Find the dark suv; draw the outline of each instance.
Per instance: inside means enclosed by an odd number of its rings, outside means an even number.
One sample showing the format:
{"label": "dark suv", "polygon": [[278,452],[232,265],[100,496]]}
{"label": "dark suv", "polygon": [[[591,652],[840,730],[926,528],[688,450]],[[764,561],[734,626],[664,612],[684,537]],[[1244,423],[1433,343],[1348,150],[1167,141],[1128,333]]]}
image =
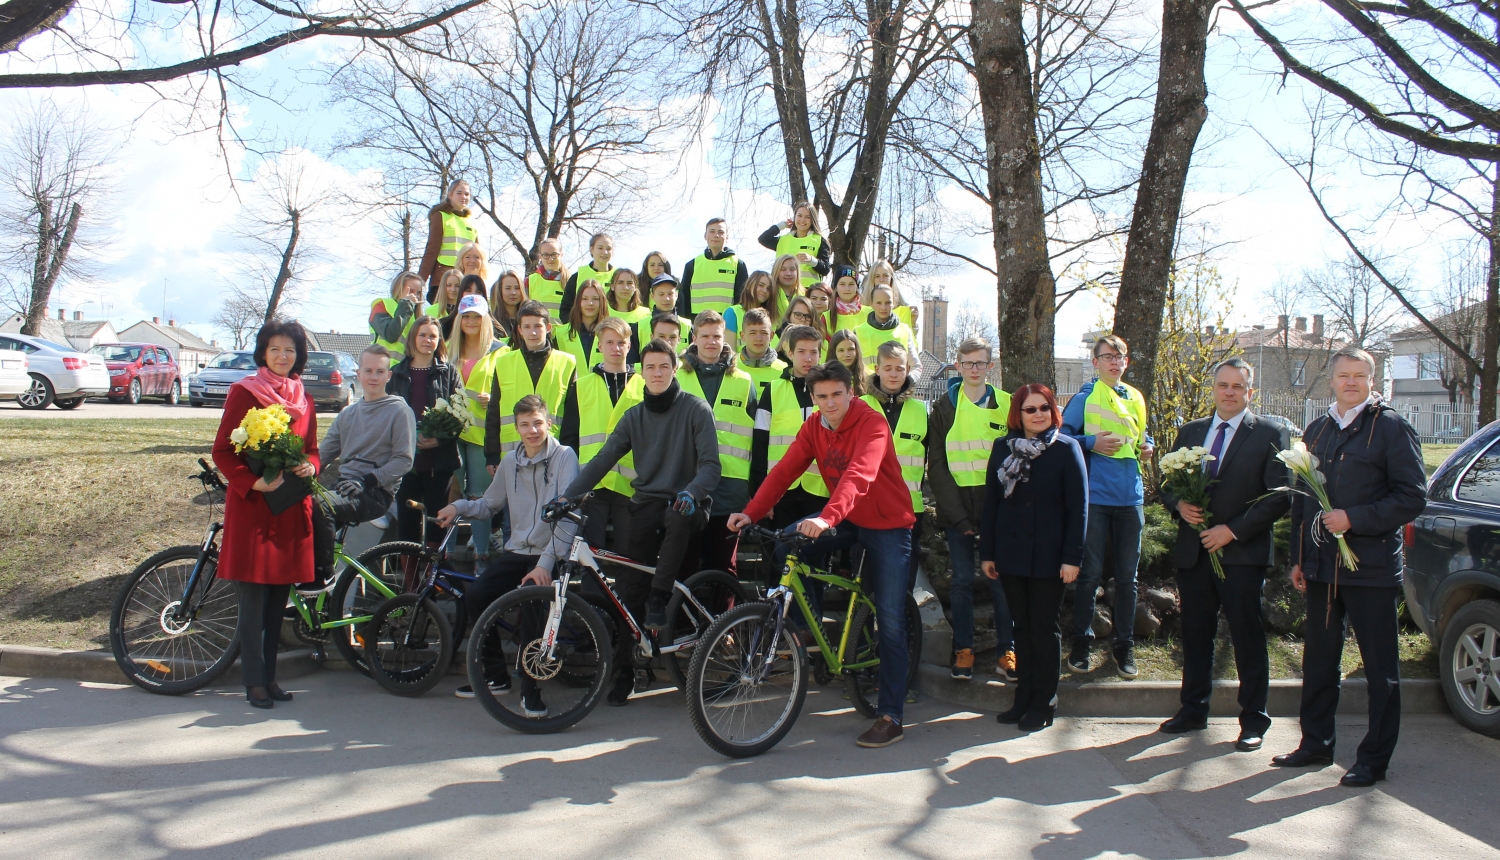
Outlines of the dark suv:
{"label": "dark suv", "polygon": [[1499,420],[1484,427],[1450,455],[1429,480],[1428,501],[1423,514],[1406,528],[1404,590],[1411,615],[1433,641],[1439,643],[1439,660],[1446,699],[1456,718],[1470,729],[1500,737],[1500,424]]}
{"label": "dark suv", "polygon": [[358,364],[352,357],[344,353],[308,351],[306,364],[301,378],[308,396],[314,400],[318,408],[340,411],[360,397],[357,378]]}

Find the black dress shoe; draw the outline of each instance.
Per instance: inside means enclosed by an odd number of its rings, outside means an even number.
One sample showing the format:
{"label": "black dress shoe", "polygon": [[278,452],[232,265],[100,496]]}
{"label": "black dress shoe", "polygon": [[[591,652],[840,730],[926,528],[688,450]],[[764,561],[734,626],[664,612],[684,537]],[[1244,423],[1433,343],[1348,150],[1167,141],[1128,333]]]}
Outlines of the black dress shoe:
{"label": "black dress shoe", "polygon": [[1252,752],[1260,750],[1263,744],[1263,737],[1257,734],[1242,732],[1235,745],[1235,750],[1243,752]]}
{"label": "black dress shoe", "polygon": [[246,687],[247,702],[253,707],[263,709],[270,709],[274,707],[274,702],[266,693],[266,689],[262,687]]}
{"label": "black dress shoe", "polygon": [[1366,787],[1373,786],[1376,782],[1385,780],[1386,773],[1383,769],[1378,771],[1367,765],[1357,764],[1340,779],[1340,784],[1349,787]]}
{"label": "black dress shoe", "polygon": [[1016,724],[1018,729],[1029,732],[1052,726],[1054,721],[1055,708],[1047,707],[1034,707],[1029,709],[1021,719]]}
{"label": "black dress shoe", "polygon": [[1010,709],[1004,712],[997,714],[997,722],[1001,724],[1015,724],[1019,723],[1026,713],[1029,708],[1029,697],[1024,700],[1018,696],[1017,698],[1018,702]]}
{"label": "black dress shoe", "polygon": [[1159,732],[1170,734],[1179,734],[1194,731],[1200,731],[1207,728],[1207,718],[1203,716],[1179,714],[1159,725]]}
{"label": "black dress shoe", "polygon": [[281,688],[279,685],[272,683],[266,687],[269,698],[275,701],[282,702],[289,702],[293,700],[294,696],[293,694]]}
{"label": "black dress shoe", "polygon": [[1273,757],[1270,764],[1274,767],[1296,768],[1314,766],[1327,766],[1333,764],[1333,753],[1331,749],[1317,750],[1308,750],[1300,748],[1294,752]]}

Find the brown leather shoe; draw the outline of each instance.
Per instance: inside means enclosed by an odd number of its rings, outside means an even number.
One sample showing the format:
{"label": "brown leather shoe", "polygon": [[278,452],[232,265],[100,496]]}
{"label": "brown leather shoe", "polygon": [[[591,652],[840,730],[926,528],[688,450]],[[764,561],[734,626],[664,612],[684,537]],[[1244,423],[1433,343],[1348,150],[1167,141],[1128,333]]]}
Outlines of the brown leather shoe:
{"label": "brown leather shoe", "polygon": [[888,716],[880,716],[872,726],[857,738],[856,742],[858,746],[866,748],[878,748],[888,746],[902,740],[904,735],[902,726]]}

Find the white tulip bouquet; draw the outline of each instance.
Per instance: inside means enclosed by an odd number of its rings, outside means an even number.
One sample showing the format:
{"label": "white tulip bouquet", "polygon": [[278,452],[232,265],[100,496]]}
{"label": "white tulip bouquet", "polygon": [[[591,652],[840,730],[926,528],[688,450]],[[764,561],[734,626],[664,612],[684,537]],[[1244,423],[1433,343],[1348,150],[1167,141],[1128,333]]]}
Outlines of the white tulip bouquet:
{"label": "white tulip bouquet", "polygon": [[[1210,497],[1208,489],[1216,481],[1210,478],[1204,470],[1204,463],[1215,459],[1204,446],[1195,446],[1172,451],[1160,457],[1159,464],[1165,489],[1180,500],[1203,510],[1203,521],[1192,526],[1195,530],[1201,533],[1209,527],[1210,516],[1209,511]],[[1225,576],[1222,566],[1221,551],[1215,550],[1210,553],[1211,564],[1216,575],[1222,580]]]}
{"label": "white tulip bouquet", "polygon": [[[1325,478],[1319,470],[1319,459],[1309,451],[1303,441],[1299,440],[1292,443],[1291,447],[1277,452],[1277,458],[1289,468],[1295,477],[1307,485],[1309,489],[1305,491],[1294,486],[1277,490],[1289,490],[1317,500],[1323,512],[1332,512],[1334,508],[1328,495]],[[1358,569],[1358,559],[1348,545],[1343,533],[1331,533],[1338,543],[1340,559],[1344,567],[1351,571]],[[1311,527],[1314,544],[1322,544],[1322,533],[1326,530],[1321,517],[1316,517]]]}
{"label": "white tulip bouquet", "polygon": [[418,427],[418,431],[421,436],[438,440],[450,440],[458,438],[463,432],[477,425],[470,411],[467,394],[460,390],[453,393],[451,398],[440,398],[425,410]]}

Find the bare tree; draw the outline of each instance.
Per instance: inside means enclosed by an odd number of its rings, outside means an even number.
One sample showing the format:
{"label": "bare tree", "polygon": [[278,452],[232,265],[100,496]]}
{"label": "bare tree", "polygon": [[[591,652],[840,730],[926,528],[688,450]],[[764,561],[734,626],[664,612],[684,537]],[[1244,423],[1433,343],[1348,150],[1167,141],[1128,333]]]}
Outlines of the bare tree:
{"label": "bare tree", "polygon": [[88,121],[81,113],[66,111],[53,102],[35,104],[20,115],[0,151],[0,233],[6,247],[0,254],[0,263],[12,271],[6,275],[6,303],[26,316],[23,333],[37,335],[54,291],[67,279],[85,274],[89,250],[101,240],[102,213],[111,190],[106,177],[111,149],[109,132]]}
{"label": "bare tree", "polygon": [[229,334],[236,350],[245,348],[254,342],[255,333],[264,323],[264,313],[267,303],[264,297],[253,295],[256,284],[232,286],[211,319],[213,324]]}
{"label": "bare tree", "polygon": [[326,198],[323,184],[312,174],[306,150],[289,149],[263,166],[241,213],[238,233],[250,253],[230,290],[232,298],[240,303],[254,302],[261,310],[259,325],[288,315],[298,298],[299,278],[311,263],[322,257],[324,250],[309,238],[314,226],[314,220]]}
{"label": "bare tree", "polygon": [[1402,315],[1397,303],[1369,269],[1351,255],[1329,263],[1320,271],[1310,270],[1303,274],[1303,286],[1307,294],[1329,319],[1331,336],[1351,346],[1368,349],[1383,340]]}
{"label": "bare tree", "polygon": [[[1485,266],[1470,244],[1449,255],[1443,280],[1433,297],[1432,318],[1451,340],[1470,353],[1477,349],[1484,332],[1486,279]],[[1448,393],[1450,403],[1472,408],[1478,374],[1469,360],[1449,348],[1443,347],[1438,350],[1434,369],[1439,382]],[[1427,356],[1418,356],[1419,362],[1427,360]]]}

